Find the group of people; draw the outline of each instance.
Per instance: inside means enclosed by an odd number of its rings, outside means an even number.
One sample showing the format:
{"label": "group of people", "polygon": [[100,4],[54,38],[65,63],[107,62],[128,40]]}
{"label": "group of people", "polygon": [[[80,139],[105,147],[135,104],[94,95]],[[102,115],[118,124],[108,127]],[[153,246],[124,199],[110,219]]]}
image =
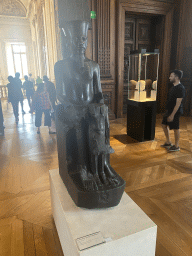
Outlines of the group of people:
{"label": "group of people", "polygon": [[[23,106],[23,98],[22,88],[26,91],[26,95],[30,109],[31,113],[35,112],[35,125],[37,128],[37,133],[40,134],[40,129],[42,118],[43,112],[45,116],[44,121],[44,125],[48,127],[50,135],[51,134],[56,132],[51,131],[51,117],[50,112],[54,113],[56,108],[56,92],[54,84],[50,82],[47,76],[43,76],[43,81],[39,76],[36,80],[37,90],[34,90],[34,86],[35,82],[31,74],[24,76],[25,80],[23,84],[20,78],[20,73],[16,72],[14,79],[12,76],[8,76],[9,85],[7,85],[8,91],[8,100],[12,105],[16,122],[17,124],[19,120],[18,107],[20,101],[23,115],[25,112]],[[185,90],[184,86],[180,82],[181,77],[182,79],[183,72],[179,70],[173,70],[170,74],[170,82],[174,85],[169,92],[167,101],[166,114],[164,115],[162,123],[163,129],[166,139],[165,143],[161,146],[166,148],[170,151],[179,151],[179,139],[180,135],[179,130],[179,121],[180,117],[183,113],[183,105],[182,101],[185,96]],[[170,130],[174,129],[175,141],[175,145],[171,145],[169,131]]]}
{"label": "group of people", "polygon": [[56,132],[51,131],[51,111],[54,118],[56,98],[56,92],[54,84],[50,81],[47,76],[43,76],[43,81],[40,77],[36,80],[36,84],[37,88],[35,92],[35,82],[33,78],[32,79],[32,74],[29,74],[29,78],[26,74],[24,77],[25,80],[22,85],[19,72],[15,72],[15,77],[11,76],[8,76],[9,83],[7,84],[8,92],[8,100],[12,105],[16,123],[18,123],[19,119],[19,115],[18,111],[19,103],[21,104],[22,113],[25,114],[23,106],[23,102],[24,98],[23,94],[22,89],[25,90],[30,110],[29,112],[31,113],[35,112],[35,125],[37,128],[37,133],[40,134],[40,128],[42,120],[42,114],[44,113],[45,116],[44,121],[44,125],[48,127],[50,135]]}

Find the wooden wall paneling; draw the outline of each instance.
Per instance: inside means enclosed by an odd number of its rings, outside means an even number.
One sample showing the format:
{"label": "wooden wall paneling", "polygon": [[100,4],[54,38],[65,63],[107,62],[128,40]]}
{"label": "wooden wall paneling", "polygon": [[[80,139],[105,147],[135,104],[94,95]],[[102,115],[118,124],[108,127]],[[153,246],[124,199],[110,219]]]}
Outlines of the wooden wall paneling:
{"label": "wooden wall paneling", "polygon": [[131,12],[147,13],[154,14],[161,14],[166,15],[167,12],[173,7],[173,3],[169,3],[168,1],[165,2],[153,0],[119,0],[119,2],[123,7],[124,8]]}
{"label": "wooden wall paneling", "polygon": [[149,18],[149,20],[145,19],[138,19],[137,21],[137,25],[136,42],[136,49],[140,50],[141,49],[145,49],[150,50],[149,48],[150,44],[150,40],[151,26],[151,22]]}
{"label": "wooden wall paneling", "polygon": [[186,90],[186,94],[184,102],[184,111],[185,115],[192,115],[192,62],[192,30],[191,32],[192,22],[191,13],[192,7],[192,3],[191,1],[183,0],[182,2],[181,0],[180,10],[180,14],[179,33],[178,37],[177,54],[177,59],[176,68],[183,70],[184,75],[182,81],[183,85],[184,85]]}
{"label": "wooden wall paneling", "polygon": [[125,29],[125,10],[121,4],[119,5],[118,16],[118,52],[117,50],[118,58],[118,63],[117,68],[118,66],[117,75],[117,112],[116,110],[117,117],[122,117],[123,115],[123,100],[124,82],[124,47]]}
{"label": "wooden wall paneling", "polygon": [[115,0],[100,0],[96,1],[93,1],[97,3],[92,5],[92,8],[95,8],[97,16],[96,20],[92,20],[93,40],[93,59],[99,64],[100,68],[101,81],[103,93],[105,99],[106,105],[108,101],[108,105],[111,119],[115,117],[114,113],[115,107],[115,7],[116,5]]}
{"label": "wooden wall paneling", "polygon": [[[171,58],[170,57],[171,42],[170,38],[172,38],[170,34],[168,35],[171,31],[173,12],[174,5],[166,2],[161,2],[149,0],[135,0],[137,1],[129,0],[127,3],[127,0],[119,0],[118,15],[118,46],[117,55],[118,53],[117,64],[117,108],[116,112],[118,117],[123,117],[123,85],[124,87],[123,78],[124,64],[123,60],[124,54],[124,46],[125,14],[126,11],[147,14],[161,15],[165,15],[166,19],[165,23],[166,23],[164,31],[167,33],[164,40],[164,47],[162,67],[163,67],[164,75],[162,79],[162,84],[163,82],[165,87],[165,79],[167,82],[167,76],[169,72],[170,59],[168,61],[167,57]],[[160,96],[162,99],[163,93]],[[164,105],[164,100],[162,104]]]}
{"label": "wooden wall paneling", "polygon": [[111,77],[110,70],[110,12],[110,0],[99,0],[97,1],[98,25],[98,63],[100,66],[100,70],[101,78],[109,78]]}
{"label": "wooden wall paneling", "polygon": [[[163,65],[163,59],[164,43],[164,39],[165,21],[165,17],[167,16],[161,16],[161,18],[156,26],[156,37],[155,48],[159,49],[160,54],[159,57],[159,69],[158,80],[157,97],[157,112],[159,113],[163,111],[160,100],[160,95],[162,80],[162,75],[161,77],[162,71],[162,67],[163,69],[162,63]],[[166,89],[165,96],[166,97],[167,97],[166,95],[167,91]]]}
{"label": "wooden wall paneling", "polygon": [[173,17],[174,9],[172,8],[167,14],[165,17],[164,32],[163,48],[161,52],[161,66],[159,74],[161,75],[160,82],[157,84],[159,85],[158,90],[158,97],[159,107],[158,107],[160,112],[164,112],[165,110],[167,97],[168,87],[169,78],[170,68],[171,48],[172,31],[173,21]]}
{"label": "wooden wall paneling", "polygon": [[113,80],[115,80],[115,39],[116,23],[116,19],[115,21],[116,13],[116,2],[115,0],[111,0],[110,3],[110,72]]}
{"label": "wooden wall paneling", "polygon": [[182,0],[175,0],[174,9],[173,20],[172,37],[171,57],[170,68],[172,70],[176,68],[177,56],[177,49],[179,37],[180,18],[181,4]]}

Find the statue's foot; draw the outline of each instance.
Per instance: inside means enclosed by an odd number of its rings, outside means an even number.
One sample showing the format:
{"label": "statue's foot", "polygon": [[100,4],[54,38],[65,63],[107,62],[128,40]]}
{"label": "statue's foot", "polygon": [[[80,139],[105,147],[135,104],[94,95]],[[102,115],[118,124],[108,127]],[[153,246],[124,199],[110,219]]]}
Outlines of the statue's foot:
{"label": "statue's foot", "polygon": [[91,191],[98,190],[98,186],[94,178],[87,170],[86,166],[79,166],[78,171],[80,180],[79,183],[81,183],[83,187],[83,190],[87,191]]}
{"label": "statue's foot", "polygon": [[111,186],[115,187],[119,185],[120,182],[119,181],[118,177],[117,177],[114,175],[110,176],[106,176],[106,175],[104,172],[100,174],[101,179],[103,184],[110,186]]}
{"label": "statue's foot", "polygon": [[99,188],[103,187],[103,185],[100,179],[99,175],[95,175],[93,176],[96,183],[98,187],[101,187]]}
{"label": "statue's foot", "polygon": [[115,187],[119,185],[120,183],[120,181],[117,175],[116,176],[114,172],[111,167],[111,166],[106,163],[105,162],[104,169],[104,175],[102,175],[103,177],[103,181],[104,179],[105,184],[108,183],[108,185],[114,186]]}
{"label": "statue's foot", "polygon": [[120,182],[118,178],[116,177],[108,177],[108,181],[110,185],[115,187],[119,185]]}
{"label": "statue's foot", "polygon": [[102,172],[99,174],[101,182],[105,185],[109,185],[109,182],[107,178],[105,173],[103,172]]}

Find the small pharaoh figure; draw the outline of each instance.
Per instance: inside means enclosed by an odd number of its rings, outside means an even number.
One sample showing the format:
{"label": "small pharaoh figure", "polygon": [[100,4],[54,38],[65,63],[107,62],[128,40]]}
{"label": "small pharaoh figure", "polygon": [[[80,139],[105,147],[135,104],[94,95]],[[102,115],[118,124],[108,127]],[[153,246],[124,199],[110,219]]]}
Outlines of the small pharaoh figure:
{"label": "small pharaoh figure", "polygon": [[116,179],[115,180],[115,175],[110,170],[110,168],[105,169],[105,159],[106,155],[113,153],[114,153],[114,151],[111,147],[108,140],[107,141],[106,126],[105,128],[106,122],[106,117],[108,114],[108,109],[106,105],[102,104],[90,104],[89,109],[89,141],[89,145],[91,164],[91,171],[98,187],[102,187],[104,183],[105,184],[110,185],[114,185],[118,183]]}

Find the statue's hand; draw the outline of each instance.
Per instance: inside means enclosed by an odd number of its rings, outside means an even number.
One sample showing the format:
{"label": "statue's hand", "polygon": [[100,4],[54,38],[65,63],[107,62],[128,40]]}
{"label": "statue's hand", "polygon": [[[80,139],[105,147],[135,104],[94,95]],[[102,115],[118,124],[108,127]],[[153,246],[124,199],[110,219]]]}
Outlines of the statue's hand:
{"label": "statue's hand", "polygon": [[58,117],[59,117],[61,121],[70,127],[73,127],[78,125],[79,121],[79,117],[77,112],[75,108],[72,104],[61,104],[61,107],[59,108],[63,108],[58,112]]}

